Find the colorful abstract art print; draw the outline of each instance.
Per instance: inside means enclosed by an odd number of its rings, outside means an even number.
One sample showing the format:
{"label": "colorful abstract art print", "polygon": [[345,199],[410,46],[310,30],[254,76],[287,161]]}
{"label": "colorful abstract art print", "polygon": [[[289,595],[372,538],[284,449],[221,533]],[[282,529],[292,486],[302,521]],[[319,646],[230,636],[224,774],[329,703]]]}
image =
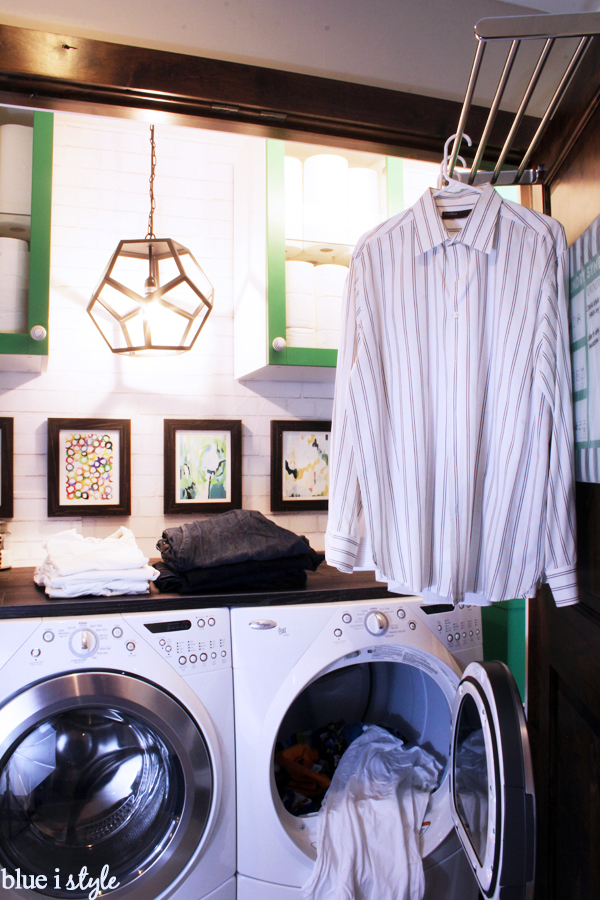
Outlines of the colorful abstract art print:
{"label": "colorful abstract art print", "polygon": [[180,503],[205,502],[226,503],[231,498],[231,432],[178,431],[176,439],[176,476],[178,483],[178,499]]}
{"label": "colorful abstract art print", "polygon": [[59,440],[60,465],[59,472],[59,497],[61,505],[91,503],[98,505],[119,503],[119,433],[114,431],[67,431],[60,431]]}
{"label": "colorful abstract art print", "polygon": [[271,507],[272,511],[287,511],[315,509],[327,509],[329,489],[329,456],[331,423],[327,421],[294,421],[278,420],[271,423]]}
{"label": "colorful abstract art print", "polygon": [[282,500],[311,500],[328,498],[329,468],[329,433],[312,431],[293,432],[288,431],[283,434],[282,487]]}
{"label": "colorful abstract art print", "polygon": [[128,420],[60,420],[50,419],[48,433],[48,491],[49,515],[99,515],[130,514],[130,424]]}
{"label": "colorful abstract art print", "polygon": [[241,422],[228,420],[165,420],[165,512],[222,512],[241,507]]}

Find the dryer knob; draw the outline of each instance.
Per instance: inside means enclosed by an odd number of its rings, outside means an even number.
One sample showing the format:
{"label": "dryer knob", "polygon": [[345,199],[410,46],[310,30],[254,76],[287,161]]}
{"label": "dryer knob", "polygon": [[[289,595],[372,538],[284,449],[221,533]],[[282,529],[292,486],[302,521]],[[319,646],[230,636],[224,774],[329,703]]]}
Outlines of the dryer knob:
{"label": "dryer knob", "polygon": [[365,626],[368,632],[373,635],[380,636],[386,632],[389,626],[388,620],[384,613],[380,612],[370,612],[366,617],[365,622]]}

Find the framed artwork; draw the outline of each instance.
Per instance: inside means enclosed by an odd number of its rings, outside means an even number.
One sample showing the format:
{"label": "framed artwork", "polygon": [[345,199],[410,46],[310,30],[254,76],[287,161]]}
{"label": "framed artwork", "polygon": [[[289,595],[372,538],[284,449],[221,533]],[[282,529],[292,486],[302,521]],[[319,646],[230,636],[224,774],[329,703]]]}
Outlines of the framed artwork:
{"label": "framed artwork", "polygon": [[331,421],[297,420],[272,420],[271,425],[271,511],[284,511],[324,510],[328,508],[329,478],[329,456]]}
{"label": "framed artwork", "polygon": [[180,513],[219,513],[242,508],[242,420],[197,420],[165,419],[164,424],[164,510],[165,514]]}
{"label": "framed artwork", "polygon": [[4,417],[0,417],[0,518],[4,519],[13,517],[13,428],[14,422],[13,418]]}
{"label": "framed artwork", "polygon": [[130,420],[116,419],[48,419],[48,517],[131,515],[130,459],[131,431]]}

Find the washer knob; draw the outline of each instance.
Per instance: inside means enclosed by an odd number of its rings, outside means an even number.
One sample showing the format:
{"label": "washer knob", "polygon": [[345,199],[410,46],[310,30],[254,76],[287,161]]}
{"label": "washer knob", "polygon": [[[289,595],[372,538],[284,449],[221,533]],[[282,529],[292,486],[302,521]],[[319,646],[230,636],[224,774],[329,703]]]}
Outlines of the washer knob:
{"label": "washer knob", "polygon": [[414,621],[410,621],[412,622],[409,622],[409,629],[413,631],[416,630],[416,624]]}
{"label": "washer knob", "polygon": [[388,620],[385,614],[379,611],[377,612],[370,612],[366,617],[365,622],[365,626],[368,632],[373,635],[380,636],[386,632],[389,626]]}
{"label": "washer knob", "polygon": [[336,628],[334,631],[334,636],[339,637],[343,636],[342,635],[342,631],[340,628]]}
{"label": "washer knob", "polygon": [[53,632],[49,630],[43,633],[43,640],[48,643],[53,641],[55,636]]}
{"label": "washer knob", "polygon": [[34,658],[38,658],[41,654],[41,650],[38,648],[33,648],[31,651],[31,656]]}
{"label": "washer knob", "polygon": [[401,608],[397,610],[397,617],[401,619],[404,619],[406,616],[406,611],[403,609]]}
{"label": "washer knob", "polygon": [[135,650],[136,646],[134,642],[129,640],[126,644],[126,648],[129,652],[133,652]]}
{"label": "washer knob", "polygon": [[348,613],[344,613],[342,617],[342,621],[347,624],[351,622],[352,620],[352,616]]}

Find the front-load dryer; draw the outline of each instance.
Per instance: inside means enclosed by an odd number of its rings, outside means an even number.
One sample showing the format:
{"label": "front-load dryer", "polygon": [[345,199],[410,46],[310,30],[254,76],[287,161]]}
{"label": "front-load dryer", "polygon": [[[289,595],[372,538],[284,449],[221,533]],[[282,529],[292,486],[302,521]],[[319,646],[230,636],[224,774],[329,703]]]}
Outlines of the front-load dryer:
{"label": "front-load dryer", "polygon": [[[291,735],[306,734],[335,721],[381,725],[432,752],[444,768],[439,787],[432,793],[420,836],[425,873],[425,900],[478,900],[480,882],[485,898],[529,897],[533,878],[533,783],[523,709],[513,678],[502,663],[483,663],[480,612],[477,607],[424,607],[420,597],[395,597],[391,599],[237,609],[231,610],[236,728],[238,839],[238,900],[299,900],[316,858],[317,814],[288,811],[276,784],[276,747]],[[474,772],[472,747],[478,748]]]}
{"label": "front-load dryer", "polygon": [[235,900],[235,799],[234,730],[229,612],[226,608],[162,612],[0,621],[0,882],[3,898],[92,898],[106,895],[119,900]]}

